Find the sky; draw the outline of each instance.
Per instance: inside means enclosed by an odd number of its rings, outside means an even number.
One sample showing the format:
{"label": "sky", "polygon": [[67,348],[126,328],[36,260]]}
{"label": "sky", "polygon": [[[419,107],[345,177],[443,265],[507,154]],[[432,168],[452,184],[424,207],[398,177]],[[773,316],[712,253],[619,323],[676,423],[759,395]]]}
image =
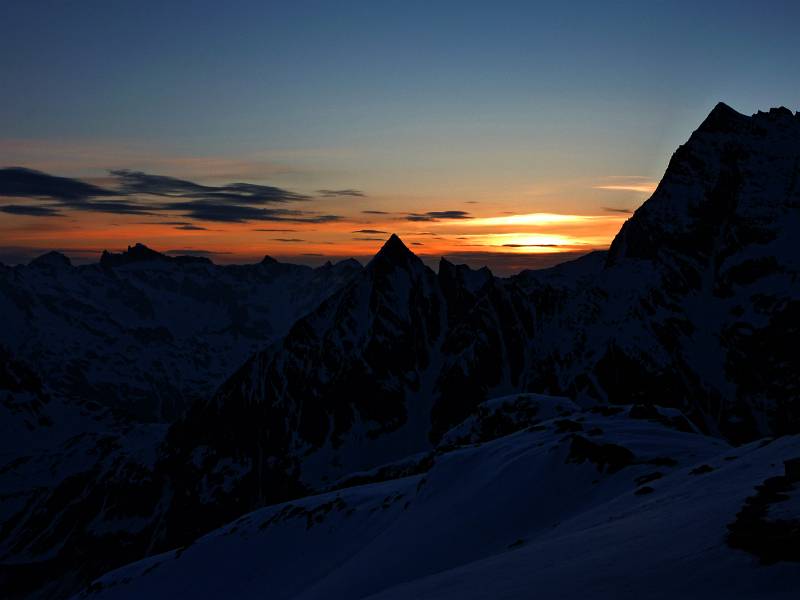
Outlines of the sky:
{"label": "sky", "polygon": [[122,0],[3,0],[0,13],[0,261],[13,265],[48,249],[59,249],[78,261],[94,261],[102,249],[119,250],[138,241],[165,252],[205,254],[217,262],[250,262],[265,256],[311,264],[353,256],[364,260],[394,232],[415,252],[432,261],[442,255],[504,274],[528,267],[546,266],[608,245],[623,222],[652,192],[674,153],[719,100],[746,114],[779,106],[800,110],[800,3],[777,1],[568,2],[318,2]]}

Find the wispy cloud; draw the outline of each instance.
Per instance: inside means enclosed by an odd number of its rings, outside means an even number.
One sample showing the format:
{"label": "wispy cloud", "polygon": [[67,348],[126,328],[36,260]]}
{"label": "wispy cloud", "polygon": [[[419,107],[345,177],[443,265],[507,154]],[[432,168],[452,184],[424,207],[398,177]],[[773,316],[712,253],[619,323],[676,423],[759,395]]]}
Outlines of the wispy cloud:
{"label": "wispy cloud", "polygon": [[545,248],[560,247],[560,244],[525,244],[507,243],[502,245],[502,247],[517,248]]}
{"label": "wispy cloud", "polygon": [[366,196],[362,191],[354,189],[342,189],[338,190],[326,189],[316,190],[317,195],[327,198],[336,197],[364,197]]}
{"label": "wispy cloud", "polygon": [[425,222],[443,220],[452,220],[473,219],[468,212],[459,210],[448,210],[446,211],[430,211],[423,213],[408,213],[405,217],[406,221]]}
{"label": "wispy cloud", "polygon": [[361,230],[356,230],[351,233],[370,234],[388,234],[388,232],[387,231],[371,229],[359,229]]}
{"label": "wispy cloud", "polygon": [[24,216],[65,216],[61,213],[60,213],[57,207],[32,205],[5,205],[0,207],[0,211],[9,214]]}
{"label": "wispy cloud", "polygon": [[100,197],[120,196],[118,192],[97,186],[75,179],[50,175],[43,172],[21,167],[8,167],[0,169],[0,196],[11,197],[18,197],[75,202]]}
{"label": "wispy cloud", "polygon": [[630,208],[620,207],[603,207],[604,211],[613,213],[630,214],[634,211]]}
{"label": "wispy cloud", "polygon": [[173,255],[202,256],[227,255],[231,254],[230,252],[222,251],[217,251],[201,249],[194,249],[188,248],[186,249],[172,249],[164,251],[164,254]]}
{"label": "wispy cloud", "polygon": [[127,194],[140,194],[216,202],[221,201],[248,205],[253,204],[258,205],[302,201],[309,200],[307,196],[276,187],[246,183],[232,183],[219,186],[208,186],[185,180],[167,176],[150,174],[139,171],[123,170],[114,170],[110,173],[120,181],[120,189]]}
{"label": "wispy cloud", "polygon": [[263,205],[305,201],[310,197],[276,187],[246,183],[231,183],[219,186],[203,185],[183,179],[128,170],[117,170],[110,172],[119,186],[114,190],[76,179],[56,176],[20,167],[0,168],[0,197],[24,198],[41,204],[16,204],[0,205],[0,211],[10,214],[45,217],[60,215],[64,210],[131,215],[155,216],[166,213],[170,216],[179,216],[192,220],[237,223],[252,221],[267,221],[309,223],[326,223],[342,220],[340,215],[320,214],[316,211],[282,208],[265,208]]}
{"label": "wispy cloud", "polygon": [[654,192],[659,182],[646,177],[640,176],[608,176],[598,183],[592,186],[594,189],[610,191],[625,191],[650,194]]}
{"label": "wispy cloud", "polygon": [[530,226],[546,226],[572,224],[584,223],[611,218],[602,216],[549,213],[529,213],[527,214],[515,214],[504,216],[495,217],[477,218],[470,220],[467,224],[471,226],[503,226],[507,225]]}

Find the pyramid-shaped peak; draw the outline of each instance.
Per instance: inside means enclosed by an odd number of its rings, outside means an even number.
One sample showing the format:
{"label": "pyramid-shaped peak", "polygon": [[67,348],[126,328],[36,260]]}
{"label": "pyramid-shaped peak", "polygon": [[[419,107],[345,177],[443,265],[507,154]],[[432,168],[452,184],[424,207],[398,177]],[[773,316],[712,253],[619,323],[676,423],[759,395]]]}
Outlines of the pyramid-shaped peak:
{"label": "pyramid-shaped peak", "polygon": [[390,259],[406,259],[409,255],[414,256],[414,255],[402,241],[399,236],[393,233],[384,244],[376,256],[383,256]]}
{"label": "pyramid-shaped peak", "polygon": [[413,265],[418,265],[422,266],[422,262],[402,241],[396,234],[392,234],[384,244],[377,254],[373,257],[368,266],[374,269],[379,267],[383,268],[387,267],[391,268],[398,267],[408,268]]}
{"label": "pyramid-shaped peak", "polygon": [[747,121],[750,118],[742,114],[723,102],[718,102],[700,126],[697,131],[714,132],[721,132],[734,130],[741,126],[743,122]]}

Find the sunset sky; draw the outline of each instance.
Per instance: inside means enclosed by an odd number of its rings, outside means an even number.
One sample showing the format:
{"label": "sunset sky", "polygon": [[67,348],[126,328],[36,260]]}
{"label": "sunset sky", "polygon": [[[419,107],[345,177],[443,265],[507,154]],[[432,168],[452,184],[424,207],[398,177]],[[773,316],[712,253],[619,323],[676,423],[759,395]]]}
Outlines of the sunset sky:
{"label": "sunset sky", "polygon": [[430,261],[442,255],[502,272],[550,264],[608,244],[622,223],[652,192],[674,151],[720,99],[746,114],[780,105],[800,108],[800,2],[730,2],[724,12],[698,1],[586,3],[507,2],[347,2],[11,0],[0,8],[0,261],[14,264],[48,249],[60,249],[79,261],[95,260],[102,249],[120,250],[138,241],[165,252],[207,253],[215,262],[246,262],[268,255],[315,265],[328,258],[369,257],[393,231]]}

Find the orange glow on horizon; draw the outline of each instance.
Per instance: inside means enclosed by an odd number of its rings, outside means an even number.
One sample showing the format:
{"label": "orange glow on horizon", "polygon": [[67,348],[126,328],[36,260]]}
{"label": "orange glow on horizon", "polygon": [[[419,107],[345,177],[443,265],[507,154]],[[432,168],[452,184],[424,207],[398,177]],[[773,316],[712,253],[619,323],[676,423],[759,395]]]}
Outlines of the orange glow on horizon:
{"label": "orange glow on horizon", "polygon": [[471,253],[550,254],[565,252],[586,252],[607,247],[626,215],[589,215],[542,213],[484,216],[466,219],[443,219],[430,222],[414,222],[398,217],[384,217],[380,221],[344,220],[324,224],[281,222],[238,223],[192,222],[190,227],[144,220],[141,216],[116,216],[89,213],[80,215],[80,219],[15,217],[6,221],[3,231],[4,245],[70,251],[89,257],[104,250],[119,251],[139,241],[159,251],[175,253],[179,251],[206,253],[216,262],[251,262],[267,255],[294,260],[321,258],[367,257],[377,252],[391,233],[397,233],[411,250],[422,256],[432,256]]}

